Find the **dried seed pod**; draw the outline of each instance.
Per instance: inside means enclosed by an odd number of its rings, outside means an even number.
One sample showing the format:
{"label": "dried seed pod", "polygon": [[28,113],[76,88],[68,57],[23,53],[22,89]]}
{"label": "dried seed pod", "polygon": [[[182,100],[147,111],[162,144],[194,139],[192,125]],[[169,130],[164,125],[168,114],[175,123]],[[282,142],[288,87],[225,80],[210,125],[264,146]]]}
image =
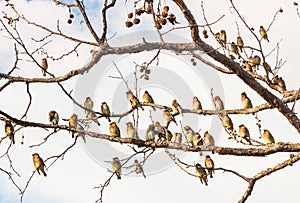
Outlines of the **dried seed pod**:
{"label": "dried seed pod", "polygon": [[158,29],[161,29],[162,27],[162,26],[156,19],[155,23],[155,27]]}
{"label": "dried seed pod", "polygon": [[169,11],[169,6],[164,6],[163,10],[167,12]]}
{"label": "dried seed pod", "polygon": [[161,25],[165,25],[167,21],[166,20],[165,18],[162,18],[158,19],[158,21]]}
{"label": "dried seed pod", "polygon": [[208,37],[207,33],[206,35],[205,33],[204,38],[207,39]]}
{"label": "dried seed pod", "polygon": [[126,27],[128,27],[128,28],[133,26],[133,23],[132,22],[128,20],[128,21],[125,22]]}
{"label": "dried seed pod", "polygon": [[145,72],[147,73],[145,74],[150,74],[151,72],[150,68],[149,70],[148,68]]}
{"label": "dried seed pod", "polygon": [[147,15],[148,14],[152,13],[152,8],[151,4],[148,4],[146,11]]}
{"label": "dried seed pod", "polygon": [[135,14],[139,16],[144,13],[144,10],[141,8],[135,10]]}
{"label": "dried seed pod", "polygon": [[130,20],[133,16],[133,13],[131,12],[130,14],[129,12],[127,16]]}
{"label": "dried seed pod", "polygon": [[133,21],[134,24],[139,24],[140,23],[140,19],[139,18],[135,18]]}
{"label": "dried seed pod", "polygon": [[70,19],[68,19],[67,23],[70,24],[72,23],[72,20]]}
{"label": "dried seed pod", "polygon": [[69,14],[71,15],[68,17],[73,18],[75,17],[74,14]]}
{"label": "dried seed pod", "polygon": [[164,11],[162,13],[162,17],[166,18],[168,16],[168,12]]}
{"label": "dried seed pod", "polygon": [[207,34],[207,30],[204,29],[202,32],[205,36]]}

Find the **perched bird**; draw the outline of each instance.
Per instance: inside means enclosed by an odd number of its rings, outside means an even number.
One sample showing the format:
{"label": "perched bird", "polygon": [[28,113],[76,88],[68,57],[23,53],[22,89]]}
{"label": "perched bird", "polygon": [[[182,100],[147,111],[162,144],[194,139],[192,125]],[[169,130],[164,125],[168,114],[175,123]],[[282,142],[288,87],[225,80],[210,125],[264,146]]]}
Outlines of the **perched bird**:
{"label": "perched bird", "polygon": [[241,95],[241,99],[242,105],[244,109],[248,109],[253,107],[251,101],[247,96],[245,92],[242,92]]}
{"label": "perched bird", "polygon": [[221,44],[222,44],[220,38],[220,33],[218,31],[215,35],[215,39]]}
{"label": "perched bird", "polygon": [[203,145],[203,141],[200,134],[197,132],[193,135],[193,146],[199,146]]}
{"label": "perched bird", "polygon": [[[78,118],[76,114],[74,113],[73,113],[69,120],[69,129],[72,130],[76,129],[77,127],[78,122]],[[72,138],[74,138],[74,132],[72,132]]]}
{"label": "perched bird", "polygon": [[171,141],[173,136],[171,132],[165,127],[163,127],[164,129],[164,136],[167,141]]}
{"label": "perched bird", "polygon": [[138,137],[137,137],[135,128],[133,126],[132,122],[128,122],[127,124],[126,122],[127,128],[126,127],[127,138],[131,138],[138,139]]}
{"label": "perched bird", "polygon": [[134,160],[133,166],[135,167],[135,172],[138,174],[142,173],[140,174],[142,174],[145,179],[146,177],[144,173],[144,171],[142,167],[138,161],[139,160]]}
{"label": "perched bird", "polygon": [[220,33],[220,39],[219,37],[221,44],[222,42],[222,46],[225,47],[226,46],[227,38],[225,30],[221,30]]}
{"label": "perched bird", "polygon": [[274,144],[275,142],[275,140],[271,133],[269,132],[270,131],[265,129],[263,133],[263,137],[266,144]]}
{"label": "perched bird", "polygon": [[193,98],[192,106],[193,104],[193,109],[196,110],[202,110],[202,106],[200,101],[199,100],[195,95]]}
{"label": "perched bird", "polygon": [[52,109],[49,113],[49,119],[48,117],[49,123],[50,121],[53,125],[57,125],[59,121],[59,116],[57,112],[53,110]]}
{"label": "perched bird", "polygon": [[243,52],[244,43],[241,37],[239,35],[237,38],[237,45],[240,49],[241,52]]}
{"label": "perched bird", "polygon": [[224,106],[223,102],[220,98],[219,96],[215,96],[213,99],[213,102],[215,106],[215,109],[218,111],[224,110]]}
{"label": "perched bird", "polygon": [[286,91],[286,87],[285,82],[282,78],[283,77],[280,77],[278,75],[274,76],[274,78],[272,79],[272,83],[275,85],[277,85],[281,87],[284,91]]}
{"label": "perched bird", "polygon": [[265,30],[263,26],[260,26],[259,32],[262,38],[268,41],[269,43],[269,41],[266,30]]}
{"label": "perched bird", "polygon": [[255,57],[250,56],[248,59],[249,64],[253,67],[259,66],[261,62],[261,58],[257,55],[253,56]]}
{"label": "perched bird", "polygon": [[155,130],[159,132],[160,133],[164,133],[164,129],[158,121],[157,120],[154,124],[155,128]]}
{"label": "perched bird", "polygon": [[172,111],[174,112],[174,116],[180,114],[183,116],[182,109],[181,105],[177,102],[178,101],[174,99],[172,102]]}
{"label": "perched bird", "polygon": [[114,157],[112,163],[112,168],[115,173],[116,174],[118,179],[121,179],[121,166],[122,168],[120,161],[118,157]]}
{"label": "perched bird", "polygon": [[8,137],[9,137],[13,144],[15,144],[14,134],[15,134],[13,125],[12,125],[11,121],[6,120],[5,123],[5,132]]}
{"label": "perched bird", "polygon": [[191,144],[193,144],[193,140],[194,132],[192,128],[190,126],[186,125],[184,128],[184,131],[185,129],[187,136],[186,134],[187,140],[187,142]]}
{"label": "perched bird", "polygon": [[204,134],[203,142],[204,146],[209,147],[210,146],[214,146],[215,142],[214,144],[214,140],[213,136],[211,136],[208,132],[207,130]]}
{"label": "perched bird", "polygon": [[[143,101],[146,103],[154,104],[154,101],[152,97],[148,92],[149,91],[145,91],[143,97]],[[156,111],[155,107],[152,107],[154,111]]]}
{"label": "perched bird", "polygon": [[231,42],[230,49],[233,53],[238,54],[238,46],[233,42]]}
{"label": "perched bird", "polygon": [[262,64],[264,69],[265,69],[267,77],[269,78],[268,75],[268,73],[270,73],[274,75],[272,70],[270,66],[267,62],[263,62],[263,64]]}
{"label": "perched bird", "polygon": [[214,163],[212,159],[211,159],[209,155],[206,155],[205,160],[205,166],[207,170],[209,175],[210,175],[210,178],[213,178],[213,175],[212,175],[214,172]]}
{"label": "perched bird", "polygon": [[45,58],[43,58],[40,65],[43,70],[42,71],[44,78],[46,76],[46,72],[48,68],[48,66],[47,59]]}
{"label": "perched bird", "polygon": [[207,182],[207,174],[205,170],[201,165],[202,164],[198,163],[195,165],[196,169],[196,174],[199,178],[202,184],[204,180],[204,182],[206,186],[208,185]]}
{"label": "perched bird", "polygon": [[84,104],[85,112],[86,116],[91,110],[92,112],[93,106],[93,102],[91,98],[90,97],[86,97]]}
{"label": "perched bird", "polygon": [[152,124],[151,124],[147,127],[146,131],[146,135],[145,136],[146,141],[154,141],[156,133],[155,130],[155,126]]}
{"label": "perched bird", "polygon": [[111,136],[116,137],[120,137],[120,130],[116,123],[117,122],[112,122],[111,124],[110,122],[109,131]]}
{"label": "perched bird", "polygon": [[182,140],[182,134],[177,132],[175,132],[172,137],[171,142],[181,144]]}
{"label": "perched bird", "polygon": [[172,120],[177,126],[177,123],[174,116],[167,110],[164,110],[163,115],[164,119],[166,122],[166,126],[167,128]]}
{"label": "perched bird", "polygon": [[93,110],[92,110],[88,112],[86,116],[86,118],[93,121],[99,126],[100,126],[100,124],[97,119],[97,116]]}
{"label": "perched bird", "polygon": [[243,124],[239,126],[239,135],[244,139],[251,145],[252,144],[251,142],[249,130],[247,129],[245,125],[243,125]]}
{"label": "perched bird", "polygon": [[102,102],[101,107],[101,111],[103,115],[107,118],[109,122],[111,122],[110,117],[111,116],[110,109],[106,102]]}
{"label": "perched bird", "polygon": [[246,71],[251,72],[253,72],[252,68],[249,62],[248,61],[244,61],[243,64],[244,67]]}
{"label": "perched bird", "polygon": [[233,124],[231,119],[226,112],[224,114],[223,112],[222,118],[222,122],[224,127],[227,129],[232,131],[233,129]]}
{"label": "perched bird", "polygon": [[139,100],[138,100],[136,96],[135,97],[130,89],[127,93],[126,91],[127,99],[130,103],[133,109],[134,108],[141,108],[144,112],[144,109],[141,105]]}
{"label": "perched bird", "polygon": [[[83,140],[85,144],[86,142],[85,133],[81,132],[75,132],[74,135],[75,139],[77,137],[81,137]],[[76,130],[80,130],[83,131],[84,129],[78,122],[76,129]]]}
{"label": "perched bird", "polygon": [[[49,123],[50,121],[53,125],[57,125],[59,121],[59,116],[57,112],[53,110],[52,109],[49,113],[49,119],[48,117]],[[54,128],[54,132],[56,132],[56,128]]]}
{"label": "perched bird", "polygon": [[39,155],[38,153],[35,153],[31,156],[33,156],[33,162],[34,166],[40,176],[40,170],[46,178],[47,174],[45,172],[45,165],[43,160]]}

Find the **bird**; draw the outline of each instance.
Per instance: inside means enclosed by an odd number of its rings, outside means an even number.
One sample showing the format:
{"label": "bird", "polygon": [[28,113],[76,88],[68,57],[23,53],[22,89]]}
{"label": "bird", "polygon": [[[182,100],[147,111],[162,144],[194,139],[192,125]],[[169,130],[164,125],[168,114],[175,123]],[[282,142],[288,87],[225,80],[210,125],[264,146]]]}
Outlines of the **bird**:
{"label": "bird", "polygon": [[154,124],[155,128],[155,130],[159,132],[160,133],[164,133],[164,129],[158,121],[157,120]]}
{"label": "bird", "polygon": [[206,155],[205,160],[205,166],[207,170],[209,175],[210,175],[210,178],[213,178],[213,175],[212,175],[214,172],[214,162],[210,157],[209,155]]}
{"label": "bird", "polygon": [[137,137],[135,128],[133,126],[132,122],[128,122],[127,124],[126,122],[127,128],[126,127],[127,138],[131,138],[138,139],[138,137]]}
{"label": "bird", "polygon": [[86,97],[84,104],[85,112],[86,116],[91,110],[92,112],[93,106],[93,102],[91,98],[90,97]]}
{"label": "bird", "polygon": [[269,43],[269,41],[266,30],[265,30],[263,26],[260,26],[259,32],[262,38],[268,41]]}
{"label": "bird", "polygon": [[167,141],[171,141],[173,136],[171,132],[165,127],[163,127],[164,129],[164,137]]}
{"label": "bird", "polygon": [[198,163],[195,165],[196,169],[196,174],[199,178],[202,184],[204,182],[206,186],[208,185],[207,182],[207,174],[205,170],[201,165],[202,164]]}
{"label": "bird", "polygon": [[145,179],[147,177],[145,176],[144,171],[141,165],[138,161],[139,160],[134,160],[133,165],[135,168],[135,172],[138,174],[142,173],[140,174],[142,174]]}
{"label": "bird", "polygon": [[230,49],[233,53],[238,54],[238,46],[233,42],[231,42]]}
{"label": "bird", "polygon": [[38,153],[35,153],[31,156],[33,156],[33,162],[34,166],[40,176],[40,170],[46,178],[47,174],[45,172],[45,165],[43,160],[39,155]]}
{"label": "bird", "polygon": [[237,45],[240,49],[241,53],[242,52],[244,51],[242,50],[244,46],[244,43],[241,37],[239,35],[237,38]]}
{"label": "bird", "polygon": [[146,134],[145,137],[146,141],[154,141],[156,132],[155,133],[155,128],[154,124],[150,124],[147,128],[146,130]]}
{"label": "bird", "polygon": [[214,140],[213,136],[211,136],[207,130],[204,134],[203,143],[205,147],[214,146],[215,142],[214,144]]}
{"label": "bird", "polygon": [[197,132],[193,135],[193,146],[199,146],[203,145],[203,141],[200,134]]}
{"label": "bird", "polygon": [[[59,116],[57,112],[53,110],[51,110],[48,115],[49,115],[48,119],[51,124],[52,122],[52,125],[57,125],[59,121]],[[56,128],[54,128],[54,132],[56,132]]]}
{"label": "bird", "polygon": [[275,143],[275,139],[274,138],[270,132],[270,131],[265,129],[263,133],[263,137],[265,142],[267,143],[265,144],[274,144]]}
{"label": "bird", "polygon": [[187,141],[188,143],[193,144],[193,141],[194,131],[190,126],[186,125],[184,128],[184,131],[185,129],[187,136],[186,134]]}
{"label": "bird", "polygon": [[270,73],[274,75],[274,74],[270,66],[267,62],[263,62],[263,64],[262,64],[264,69],[265,69],[267,76],[268,79],[268,73]]}
{"label": "bird", "polygon": [[111,136],[116,137],[120,137],[120,130],[116,123],[117,122],[112,122],[111,124],[110,122],[109,131]]}
{"label": "bird", "polygon": [[116,175],[118,179],[121,179],[121,166],[122,168],[120,161],[118,157],[114,157],[112,163],[112,168]]}
{"label": "bird", "polygon": [[226,112],[224,114],[223,112],[222,118],[222,122],[224,127],[227,129],[232,131],[233,129],[233,124],[231,119]]}
{"label": "bird", "polygon": [[46,76],[46,72],[48,68],[48,66],[47,59],[45,58],[43,58],[40,65],[42,69],[43,76],[45,77]]}
{"label": "bird", "polygon": [[[74,113],[73,113],[69,120],[69,129],[72,130],[76,129],[77,127],[78,122],[78,118],[76,114]],[[72,132],[72,138],[74,138],[74,132]]]}
{"label": "bird", "polygon": [[[152,97],[149,93],[148,91],[145,91],[143,95],[143,100],[145,103],[154,104],[154,101]],[[156,111],[155,107],[152,107],[154,111]]]}
{"label": "bird", "polygon": [[253,56],[250,56],[248,59],[249,64],[253,67],[259,66],[261,62],[261,58],[257,55]]}
{"label": "bird", "polygon": [[213,99],[213,102],[215,106],[215,109],[218,111],[224,110],[224,106],[223,102],[220,98],[219,96],[215,96]]}
{"label": "bird", "polygon": [[100,124],[97,119],[97,117],[94,111],[92,110],[88,112],[86,116],[86,118],[93,121],[99,126],[100,126]]}
{"label": "bird", "polygon": [[272,83],[275,85],[277,85],[281,87],[284,91],[286,91],[286,87],[285,82],[282,78],[283,77],[280,77],[278,75],[274,76],[274,78],[272,79]]}
{"label": "bird", "polygon": [[166,127],[168,127],[171,121],[175,123],[177,126],[177,123],[174,116],[169,112],[171,111],[165,110],[164,109],[163,115],[164,119],[166,122]]}
{"label": "bird", "polygon": [[225,30],[221,30],[220,33],[220,38],[219,36],[220,42],[221,42],[223,47],[227,46],[226,45],[227,40],[226,31]]}
{"label": "bird", "polygon": [[242,92],[241,95],[241,99],[242,105],[244,109],[248,109],[253,107],[252,104],[251,100],[249,99],[245,92]]}
{"label": "bird", "polygon": [[[85,133],[81,132],[75,132],[74,135],[75,139],[77,137],[81,137],[83,140],[85,144],[86,142]],[[77,130],[83,131],[84,129],[78,122],[76,129]]]}
{"label": "bird", "polygon": [[181,105],[178,103],[176,99],[175,98],[172,102],[172,110],[174,114],[174,116],[180,114],[183,116],[182,109]]}
{"label": "bird", "polygon": [[8,137],[9,137],[13,144],[15,144],[14,134],[15,134],[14,128],[11,122],[12,121],[6,120],[5,123],[5,132]]}
{"label": "bird", "polygon": [[193,104],[193,109],[196,110],[202,110],[202,106],[200,101],[199,100],[195,95],[193,98],[192,106]]}
{"label": "bird", "polygon": [[48,117],[49,122],[53,124],[53,125],[57,125],[59,121],[59,116],[57,112],[53,110],[52,109],[49,113],[49,119]]}
{"label": "bird", "polygon": [[244,139],[251,145],[252,144],[251,141],[250,135],[249,131],[246,126],[242,124],[242,125],[239,126],[239,135]]}
{"label": "bird", "polygon": [[109,122],[111,122],[110,117],[111,116],[110,109],[106,102],[102,102],[101,107],[101,111],[103,115],[107,118]]}
{"label": "bird", "polygon": [[243,63],[243,67],[244,67],[246,71],[251,72],[253,72],[252,68],[249,62],[248,61],[244,61]]}
{"label": "bird", "polygon": [[131,90],[130,90],[126,92],[127,98],[127,99],[130,103],[133,109],[136,108],[142,108],[140,109],[144,111],[144,109],[141,105],[139,100],[138,100],[136,96],[134,96]]}

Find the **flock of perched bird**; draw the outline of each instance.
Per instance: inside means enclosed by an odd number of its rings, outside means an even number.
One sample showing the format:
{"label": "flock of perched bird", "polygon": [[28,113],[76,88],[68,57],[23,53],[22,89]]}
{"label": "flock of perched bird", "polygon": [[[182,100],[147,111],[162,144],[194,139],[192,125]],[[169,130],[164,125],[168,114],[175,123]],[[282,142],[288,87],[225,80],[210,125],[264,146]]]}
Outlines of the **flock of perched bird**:
{"label": "flock of perched bird", "polygon": [[[171,133],[168,129],[170,123],[173,122],[177,125],[175,117],[178,115],[183,115],[183,110],[180,104],[174,99],[171,108],[165,109],[163,112],[163,117],[167,125],[163,126],[157,121],[147,127],[145,136],[145,140],[157,142],[163,140],[179,144],[182,144],[182,132]],[[199,132],[195,132],[190,126],[186,125],[184,128],[187,144],[193,147],[202,146],[207,147],[216,145],[213,137],[207,130],[202,138]],[[214,96],[213,101],[217,113],[222,121],[224,128],[228,130],[229,134],[235,136],[232,120],[224,109],[224,104],[219,96]],[[195,166],[197,175],[207,186],[207,176],[206,169],[211,178],[214,167],[214,161],[206,154],[205,161],[205,169],[199,162]],[[105,101],[101,105],[101,117],[105,117],[110,123],[109,130],[110,136],[115,137],[121,137],[120,130],[116,122],[111,122],[110,117],[112,116],[109,107]],[[85,143],[84,128],[79,123],[77,115],[74,112],[69,119],[69,128],[72,132],[72,137],[81,136]],[[87,119],[94,121],[98,126],[99,124],[97,115],[93,110],[93,102],[91,98],[87,97],[83,105]],[[130,103],[133,109],[139,109],[144,110],[144,107],[137,97],[130,90],[126,94],[127,99]],[[42,172],[44,176],[48,176],[45,172],[45,165],[38,153],[33,153],[33,163],[38,173]],[[7,120],[5,123],[5,134],[9,137],[13,144],[15,144],[14,135],[15,131],[11,121]],[[249,131],[246,126],[242,124],[239,127],[238,135],[252,145]],[[132,122],[128,122],[126,130],[127,138],[140,139]],[[121,170],[122,166],[118,157],[114,157],[112,161],[112,168],[119,179],[121,179]],[[244,109],[248,109],[253,107],[251,101],[248,97],[245,92],[241,92],[241,102]],[[52,125],[57,126],[59,122],[59,116],[57,112],[52,109],[49,113],[49,121]],[[274,144],[275,142],[274,138],[270,132],[265,129],[263,133],[263,137],[266,144]],[[155,104],[153,99],[149,92],[145,91],[142,98],[145,104]],[[145,176],[142,166],[136,159],[133,164],[136,173]],[[196,96],[192,100],[193,110],[202,110],[202,104]],[[155,106],[151,106],[155,112]]]}

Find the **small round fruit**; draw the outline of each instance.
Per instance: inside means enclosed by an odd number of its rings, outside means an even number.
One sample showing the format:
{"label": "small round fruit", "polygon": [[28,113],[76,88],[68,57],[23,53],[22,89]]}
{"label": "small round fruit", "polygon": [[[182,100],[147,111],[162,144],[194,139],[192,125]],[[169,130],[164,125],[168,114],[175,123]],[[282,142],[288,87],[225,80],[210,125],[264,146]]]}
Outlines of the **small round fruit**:
{"label": "small round fruit", "polygon": [[126,21],[125,24],[127,28],[128,26],[128,28],[133,26],[133,23],[130,21]]}
{"label": "small round fruit", "polygon": [[74,14],[71,13],[69,17],[72,18],[76,17],[74,15]]}
{"label": "small round fruit", "polygon": [[72,23],[72,20],[70,19],[68,19],[67,23],[70,24]]}
{"label": "small round fruit", "polygon": [[134,24],[139,24],[140,23],[140,19],[139,18],[135,18],[133,21]]}
{"label": "small round fruit", "polygon": [[130,20],[133,16],[133,13],[131,12],[132,13],[128,13],[128,15],[127,15]]}

